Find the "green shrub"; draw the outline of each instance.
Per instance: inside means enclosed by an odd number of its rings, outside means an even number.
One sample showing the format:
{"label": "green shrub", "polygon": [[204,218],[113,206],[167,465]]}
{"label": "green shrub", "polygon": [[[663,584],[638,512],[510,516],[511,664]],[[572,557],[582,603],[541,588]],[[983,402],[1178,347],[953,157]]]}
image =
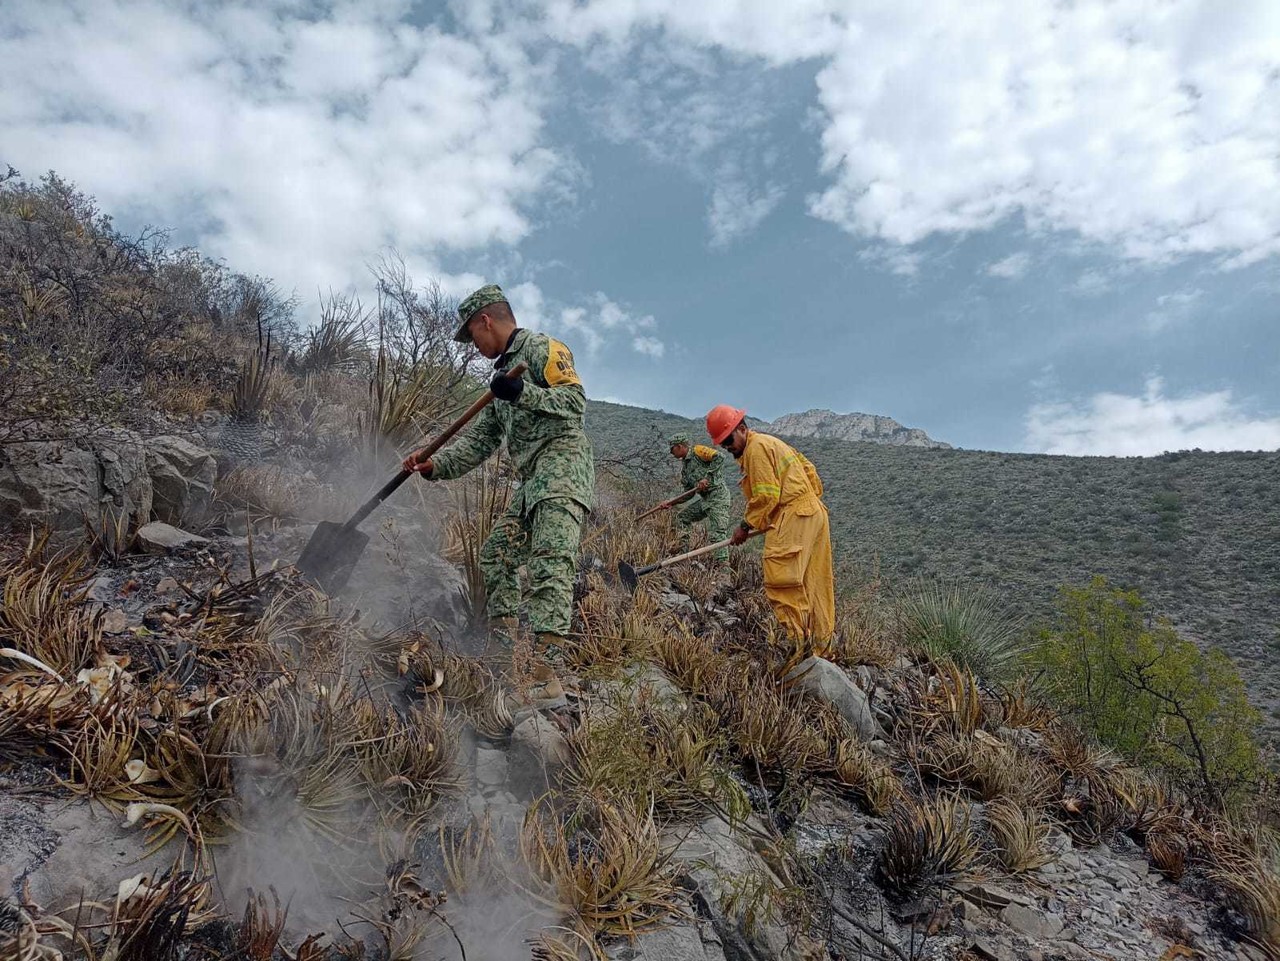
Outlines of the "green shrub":
{"label": "green shrub", "polygon": [[935,659],[947,658],[986,678],[994,680],[1006,677],[1015,670],[1025,648],[1025,627],[993,596],[973,585],[922,579],[915,582],[899,596],[897,605],[901,630],[906,643],[922,649]]}
{"label": "green shrub", "polygon": [[1219,650],[1200,651],[1192,642],[1179,636],[1167,620],[1152,617],[1137,592],[1112,588],[1104,577],[1096,576],[1088,586],[1063,588],[1055,628],[1044,632],[1032,659],[1062,707],[1074,712],[1083,728],[1103,743],[1139,762],[1161,769],[1210,802],[1229,809],[1248,799],[1262,774],[1257,735],[1262,716],[1249,702],[1235,664]]}

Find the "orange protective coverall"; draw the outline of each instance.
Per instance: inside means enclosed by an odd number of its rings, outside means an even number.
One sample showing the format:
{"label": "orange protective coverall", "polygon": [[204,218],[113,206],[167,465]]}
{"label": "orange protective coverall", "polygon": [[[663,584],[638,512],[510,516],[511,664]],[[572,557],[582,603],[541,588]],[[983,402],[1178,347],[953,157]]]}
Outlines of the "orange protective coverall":
{"label": "orange protective coverall", "polygon": [[741,487],[747,503],[745,521],[755,529],[773,528],[766,533],[763,551],[764,590],[778,620],[793,640],[807,641],[814,654],[830,654],[835,625],[834,580],[828,511],[820,498],[824,488],[814,466],[803,455],[776,437],[750,430],[740,464],[742,472]]}

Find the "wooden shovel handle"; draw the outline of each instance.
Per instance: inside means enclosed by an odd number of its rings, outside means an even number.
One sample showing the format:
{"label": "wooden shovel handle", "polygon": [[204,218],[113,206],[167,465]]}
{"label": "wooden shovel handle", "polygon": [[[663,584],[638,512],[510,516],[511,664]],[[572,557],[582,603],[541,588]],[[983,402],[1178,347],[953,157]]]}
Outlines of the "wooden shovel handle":
{"label": "wooden shovel handle", "polygon": [[[647,567],[635,570],[637,574],[646,574],[655,572],[680,562],[720,549],[732,546],[731,542],[732,538],[728,538],[723,540],[677,555],[665,559]],[[748,539],[761,535],[771,528],[753,530],[746,535]]]}
{"label": "wooden shovel handle", "polygon": [[[433,440],[418,452],[424,455],[421,459],[428,459],[436,453],[479,413],[493,401],[495,396],[491,390],[486,390],[462,415]],[[415,472],[403,469],[374,494],[343,526],[349,530],[356,528],[373,510]],[[502,373],[510,377],[520,376],[528,367],[523,362]]]}
{"label": "wooden shovel handle", "polygon": [[699,493],[695,487],[691,489],[662,502],[635,517],[632,522],[637,522],[646,518],[662,510],[670,508],[691,498],[696,494]]}

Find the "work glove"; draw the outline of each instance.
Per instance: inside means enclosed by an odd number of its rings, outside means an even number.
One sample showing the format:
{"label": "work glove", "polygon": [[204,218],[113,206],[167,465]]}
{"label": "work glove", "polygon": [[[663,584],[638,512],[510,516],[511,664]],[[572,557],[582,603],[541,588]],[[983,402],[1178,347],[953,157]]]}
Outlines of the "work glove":
{"label": "work glove", "polygon": [[694,488],[699,492],[704,492],[708,490],[710,486],[709,481],[705,478],[698,481]]}
{"label": "work glove", "polygon": [[739,525],[733,532],[730,539],[730,546],[739,546],[747,540],[750,532],[749,528]]}
{"label": "work glove", "polygon": [[490,389],[497,399],[513,403],[518,400],[524,388],[524,379],[518,375],[513,377],[499,371],[493,377],[490,383]]}
{"label": "work glove", "polygon": [[430,478],[433,471],[433,461],[429,458],[420,462],[416,460],[416,452],[403,459],[402,467],[404,470],[419,473],[426,478]]}

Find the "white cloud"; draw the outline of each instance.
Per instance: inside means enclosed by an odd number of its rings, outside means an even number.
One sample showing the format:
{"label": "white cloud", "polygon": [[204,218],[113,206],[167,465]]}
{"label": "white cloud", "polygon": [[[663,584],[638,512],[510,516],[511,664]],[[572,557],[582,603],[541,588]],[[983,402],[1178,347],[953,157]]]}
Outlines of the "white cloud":
{"label": "white cloud", "polygon": [[1093,268],[1084,270],[1067,290],[1076,296],[1089,298],[1100,296],[1112,290],[1114,286],[1112,278],[1102,271]]}
{"label": "white cloud", "polygon": [[1154,6],[1144,0],[1066,4],[1044,0],[975,3],[899,0],[853,5],[837,0],[781,4],[760,0],[548,0],[546,21],[553,35],[579,44],[638,42],[646,30],[663,29],[679,41],[760,57],[772,65],[818,59],[818,102],[825,114],[821,167],[831,183],[811,201],[811,212],[859,236],[910,246],[935,233],[971,233],[1017,217],[1039,231],[1068,231],[1140,261],[1163,262],[1196,253],[1218,256],[1230,267],[1280,254],[1280,5],[1271,0],[1175,0]]}
{"label": "white cloud", "polygon": [[989,276],[1005,279],[1018,279],[1024,276],[1030,268],[1032,261],[1031,256],[1025,252],[1017,252],[997,261],[987,264],[983,271]]}
{"label": "white cloud", "polygon": [[744,181],[731,172],[722,172],[722,178],[715,185],[707,215],[708,227],[711,235],[710,242],[712,247],[722,248],[754,230],[778,206],[785,194],[784,188],[777,184],[768,184],[760,191],[755,191]]}
{"label": "white cloud", "polygon": [[901,247],[885,244],[875,244],[866,247],[858,252],[858,258],[864,262],[898,276],[915,277],[919,272],[920,267],[924,260],[923,252],[907,247]]}
{"label": "white cloud", "polygon": [[400,248],[414,274],[433,271],[438,252],[517,242],[530,230],[527,208],[557,176],[557,156],[543,145],[539,72],[516,50],[402,21],[407,5],[396,2],[357,4],[332,0],[304,10],[291,2],[176,5],[149,0],[65,0],[59,3],[13,0],[5,5],[6,27],[0,35],[0,113],[6,159],[30,176],[52,167],[96,196],[107,210],[194,230],[200,248],[239,269],[267,274],[304,294],[363,278],[363,265],[388,243]]}
{"label": "white cloud", "polygon": [[1142,395],[1134,396],[1103,392],[1075,404],[1035,404],[1026,415],[1026,444],[1029,449],[1054,454],[1099,454],[1125,456],[1147,456],[1169,451],[1199,448],[1205,450],[1270,450],[1280,448],[1280,417],[1251,414],[1233,396],[1231,390],[1191,393],[1176,398],[1167,396],[1160,377],[1150,377]]}
{"label": "white cloud", "polygon": [[527,282],[512,287],[506,291],[514,312],[521,325],[546,332],[563,339],[576,356],[592,361],[606,352],[612,353],[621,347],[652,358],[662,357],[665,351],[665,343],[653,334],[658,324],[652,315],[637,314],[598,291],[585,299],[585,303],[566,305],[549,303],[539,285]]}
{"label": "white cloud", "polygon": [[1148,333],[1155,334],[1163,332],[1169,328],[1179,326],[1192,318],[1205,295],[1205,290],[1198,288],[1189,288],[1169,294],[1161,295],[1157,298],[1156,308],[1146,314],[1145,325]]}
{"label": "white cloud", "polygon": [[661,358],[665,352],[665,347],[664,343],[656,338],[645,336],[636,336],[632,342],[632,347],[636,352],[650,356],[654,358]]}
{"label": "white cloud", "polygon": [[1274,151],[1280,136],[1280,7],[1268,0],[1222,4],[1187,0],[1155,6],[1135,1],[1065,5],[1040,1],[1014,4],[893,3],[853,17],[819,80],[820,100],[829,117],[823,136],[824,168],[836,181],[812,204],[813,213],[854,232],[910,245],[935,232],[979,231],[1018,214],[1034,228],[1073,231],[1141,260],[1160,261],[1192,253],[1226,254],[1239,264],[1280,252],[1280,169]]}

